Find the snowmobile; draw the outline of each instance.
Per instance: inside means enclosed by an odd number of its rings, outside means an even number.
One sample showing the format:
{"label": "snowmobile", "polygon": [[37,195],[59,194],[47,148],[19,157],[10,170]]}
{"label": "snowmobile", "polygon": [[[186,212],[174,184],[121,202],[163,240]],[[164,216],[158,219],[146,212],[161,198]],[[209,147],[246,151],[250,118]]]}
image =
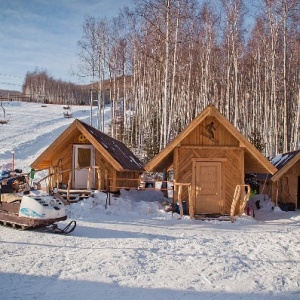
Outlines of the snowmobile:
{"label": "snowmobile", "polygon": [[39,229],[56,233],[68,234],[74,230],[76,226],[76,222],[72,221],[63,229],[59,228],[56,223],[67,219],[67,217],[64,204],[61,199],[53,194],[44,194],[40,191],[30,187],[28,174],[22,174],[22,170],[14,170],[14,172],[7,170],[0,170],[0,224],[6,226],[10,226],[14,228],[27,229]]}

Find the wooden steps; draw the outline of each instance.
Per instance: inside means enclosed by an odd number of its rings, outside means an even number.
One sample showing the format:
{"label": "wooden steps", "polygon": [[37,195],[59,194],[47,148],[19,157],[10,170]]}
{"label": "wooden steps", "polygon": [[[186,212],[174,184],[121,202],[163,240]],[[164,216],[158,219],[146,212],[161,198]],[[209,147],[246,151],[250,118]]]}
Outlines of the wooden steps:
{"label": "wooden steps", "polygon": [[68,190],[60,189],[58,189],[58,193],[55,194],[55,196],[59,198],[65,205],[67,205],[71,203],[76,203],[79,201],[86,199],[90,197],[94,197],[94,191],[92,190],[69,190],[69,192],[68,194]]}

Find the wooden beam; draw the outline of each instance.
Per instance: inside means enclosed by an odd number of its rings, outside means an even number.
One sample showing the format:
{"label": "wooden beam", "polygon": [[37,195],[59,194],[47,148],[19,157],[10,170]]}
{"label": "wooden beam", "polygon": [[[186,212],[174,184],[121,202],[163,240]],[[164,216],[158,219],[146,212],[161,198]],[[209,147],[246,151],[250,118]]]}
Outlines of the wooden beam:
{"label": "wooden beam", "polygon": [[186,149],[195,149],[204,150],[202,149],[207,150],[208,149],[219,150],[238,150],[242,148],[238,147],[222,146],[203,146],[199,145],[201,146],[193,145],[185,145],[187,146],[182,146],[179,148]]}

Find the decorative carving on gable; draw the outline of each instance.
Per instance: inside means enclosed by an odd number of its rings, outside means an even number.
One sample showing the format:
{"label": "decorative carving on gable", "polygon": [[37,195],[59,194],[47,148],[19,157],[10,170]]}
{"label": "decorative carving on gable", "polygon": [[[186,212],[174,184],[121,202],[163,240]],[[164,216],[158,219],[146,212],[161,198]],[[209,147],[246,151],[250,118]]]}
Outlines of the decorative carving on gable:
{"label": "decorative carving on gable", "polygon": [[211,140],[216,144],[219,144],[219,142],[215,137],[215,131],[217,130],[217,126],[215,125],[213,121],[210,122],[210,123],[205,126],[203,124],[202,127],[201,134],[207,138]]}
{"label": "decorative carving on gable", "polygon": [[80,134],[78,137],[78,142],[80,143],[84,143],[88,140],[87,139],[84,135],[85,134]]}

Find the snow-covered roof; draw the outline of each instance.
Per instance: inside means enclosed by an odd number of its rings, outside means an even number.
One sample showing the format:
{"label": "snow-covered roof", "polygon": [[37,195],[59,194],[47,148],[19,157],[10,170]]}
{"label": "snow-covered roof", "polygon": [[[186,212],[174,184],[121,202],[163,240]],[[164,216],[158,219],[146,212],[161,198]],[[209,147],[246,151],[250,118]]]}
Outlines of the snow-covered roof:
{"label": "snow-covered roof", "polygon": [[300,158],[300,149],[297,150],[280,154],[276,155],[271,161],[272,163],[278,170],[273,176],[265,174],[258,174],[256,179],[261,180],[270,179],[273,181],[277,181],[282,175],[286,173],[286,171],[292,167]]}
{"label": "snow-covered roof", "polygon": [[272,179],[273,182],[278,181],[282,175],[286,173],[295,163],[299,161],[300,157],[300,149],[297,150],[285,153],[278,155],[272,159],[272,162],[274,165],[278,170],[273,176]]}
{"label": "snow-covered roof", "polygon": [[280,154],[276,156],[272,159],[272,164],[279,170],[283,167],[293,158],[300,152],[300,148],[299,150],[294,151],[281,154]]}

